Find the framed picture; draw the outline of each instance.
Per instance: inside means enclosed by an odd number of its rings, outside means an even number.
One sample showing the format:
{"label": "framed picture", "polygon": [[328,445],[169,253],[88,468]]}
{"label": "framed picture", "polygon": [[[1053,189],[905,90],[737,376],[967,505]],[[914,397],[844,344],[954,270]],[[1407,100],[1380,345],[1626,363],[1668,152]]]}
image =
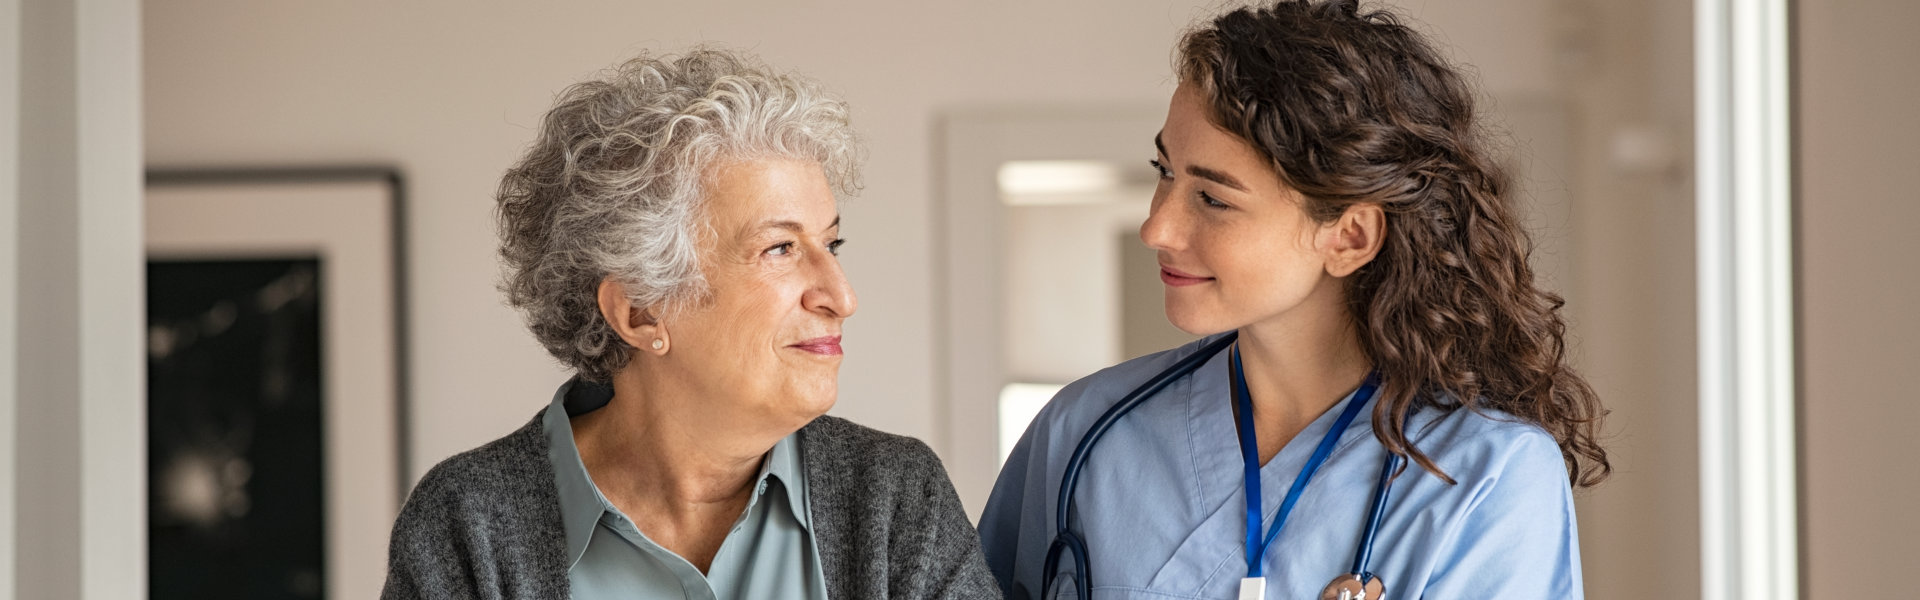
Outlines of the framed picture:
{"label": "framed picture", "polygon": [[381,168],[247,170],[161,170],[148,173],[145,206],[148,308],[149,557],[151,598],[345,599],[377,597],[383,584],[388,533],[410,481],[407,465],[402,179],[396,170]]}

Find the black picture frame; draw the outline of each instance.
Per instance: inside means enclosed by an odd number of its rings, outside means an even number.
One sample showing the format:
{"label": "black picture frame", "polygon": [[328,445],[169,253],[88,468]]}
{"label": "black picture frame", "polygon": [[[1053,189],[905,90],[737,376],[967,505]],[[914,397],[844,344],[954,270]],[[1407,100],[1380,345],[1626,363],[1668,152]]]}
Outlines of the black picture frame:
{"label": "black picture frame", "polygon": [[[353,598],[377,595],[384,576],[386,538],[391,522],[412,486],[410,381],[408,376],[407,225],[406,179],[398,168],[374,165],[308,167],[152,168],[146,174],[148,253],[150,260],[220,260],[280,258],[337,253],[354,255],[353,260],[334,261],[341,270],[357,264],[358,272],[334,273],[332,279],[365,289],[353,294],[349,310],[324,309],[336,315],[374,315],[365,322],[384,320],[387,325],[370,329],[384,334],[344,341],[345,335],[327,342],[356,346],[387,357],[371,369],[389,371],[371,379],[390,379],[380,392],[354,394],[357,414],[391,422],[390,440],[347,444],[331,433],[323,451],[337,467],[329,467],[326,514],[350,516],[326,522],[326,598]],[[368,412],[367,405],[388,401],[363,396],[389,397],[391,410]],[[368,460],[369,447],[391,448],[391,455]],[[361,471],[391,471],[372,483]],[[324,369],[350,368],[354,360],[338,360]],[[358,460],[333,459],[342,452],[360,453]],[[343,433],[351,424],[335,423]],[[362,275],[384,270],[379,278]],[[332,485],[343,476],[348,485]],[[363,359],[359,371],[370,372]],[[297,216],[310,210],[312,219]]]}

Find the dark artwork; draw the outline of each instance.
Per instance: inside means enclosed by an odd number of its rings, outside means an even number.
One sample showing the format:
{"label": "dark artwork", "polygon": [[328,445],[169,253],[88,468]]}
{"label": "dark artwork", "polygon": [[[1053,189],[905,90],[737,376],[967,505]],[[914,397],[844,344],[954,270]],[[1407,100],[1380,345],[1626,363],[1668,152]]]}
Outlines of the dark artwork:
{"label": "dark artwork", "polygon": [[324,597],[324,550],[319,261],[311,260],[155,261],[148,263],[149,566],[151,599],[308,599]]}

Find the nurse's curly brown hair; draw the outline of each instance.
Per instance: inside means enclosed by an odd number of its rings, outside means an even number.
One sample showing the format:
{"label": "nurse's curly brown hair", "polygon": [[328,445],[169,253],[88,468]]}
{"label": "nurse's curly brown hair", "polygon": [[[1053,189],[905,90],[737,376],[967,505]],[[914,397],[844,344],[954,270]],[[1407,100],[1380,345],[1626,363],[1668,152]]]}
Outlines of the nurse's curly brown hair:
{"label": "nurse's curly brown hair", "polygon": [[1178,46],[1177,75],[1205,97],[1213,123],[1245,140],[1272,161],[1282,180],[1304,196],[1304,210],[1318,222],[1329,222],[1355,204],[1378,204],[1386,214],[1385,241],[1375,260],[1350,278],[1349,303],[1364,350],[1386,379],[1374,413],[1376,435],[1389,450],[1452,482],[1424,452],[1408,443],[1404,416],[1411,410],[1498,410],[1545,429],[1557,440],[1573,485],[1590,488],[1610,475],[1610,464],[1597,436],[1605,410],[1589,384],[1567,364],[1562,297],[1538,287],[1527,259],[1532,245],[1511,205],[1512,186],[1476,123],[1472,91],[1459,73],[1418,33],[1385,11],[1362,11],[1355,0],[1290,0],[1232,11],[1187,34]]}

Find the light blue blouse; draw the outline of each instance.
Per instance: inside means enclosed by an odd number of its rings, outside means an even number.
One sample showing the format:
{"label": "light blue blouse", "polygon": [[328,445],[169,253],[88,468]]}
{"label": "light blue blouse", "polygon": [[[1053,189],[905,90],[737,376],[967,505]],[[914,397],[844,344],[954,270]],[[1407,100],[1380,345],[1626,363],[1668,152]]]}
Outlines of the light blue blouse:
{"label": "light blue blouse", "polygon": [[[569,414],[582,414],[607,402],[605,398],[586,398],[606,391],[586,391],[593,386],[576,380],[561,387],[543,417],[565,533],[570,594],[574,600],[649,598],[683,598],[689,600],[735,600],[785,599],[826,600],[825,579],[811,530],[806,484],[795,433],[779,441],[766,456],[746,509],[730,530],[705,575],[689,562],[647,538],[634,523],[600,493],[583,464],[573,439]],[[577,385],[583,392],[568,398]]]}
{"label": "light blue blouse", "polygon": [[[1501,413],[1427,410],[1415,413],[1408,426],[1409,439],[1458,483],[1452,486],[1414,464],[1393,484],[1369,568],[1385,580],[1387,598],[1582,598],[1583,592],[1571,487],[1558,447],[1548,432]],[[1228,352],[1221,352],[1191,375],[1179,380],[1117,422],[1092,452],[1081,474],[1071,526],[1087,543],[1095,597],[1165,600],[1235,598],[1246,571],[1243,467],[1228,390]],[[1213,338],[1137,359],[1098,372],[1066,387],[1043,409],[1010,454],[979,525],[989,565],[1010,599],[1052,597],[1041,593],[1043,561],[1054,535],[1055,503],[1066,462],[1091,422],[1128,392]],[[1385,452],[1371,432],[1371,405],[1339,434],[1338,446],[1311,482],[1265,559],[1268,599],[1316,598],[1334,578],[1349,571]],[[1338,414],[1331,409],[1310,424],[1261,469],[1263,490],[1286,491]],[[1271,523],[1285,494],[1263,493],[1264,524]]]}

